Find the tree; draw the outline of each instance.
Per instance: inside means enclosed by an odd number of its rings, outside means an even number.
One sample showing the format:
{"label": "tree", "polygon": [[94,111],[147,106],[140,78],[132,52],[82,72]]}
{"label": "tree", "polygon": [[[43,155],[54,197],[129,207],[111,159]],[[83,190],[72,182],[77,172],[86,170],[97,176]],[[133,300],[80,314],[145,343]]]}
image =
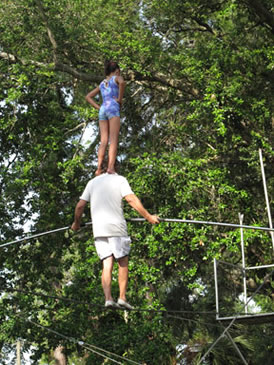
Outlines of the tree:
{"label": "tree", "polygon": [[[84,101],[84,95],[102,79],[103,62],[107,57],[119,60],[127,85],[119,152],[123,172],[148,209],[165,217],[238,222],[238,212],[244,213],[246,224],[267,225],[257,148],[263,148],[270,197],[274,194],[271,172],[273,161],[273,48],[272,44],[273,14],[270,1],[172,1],[92,1],[47,0],[23,1],[5,1],[0,11],[1,23],[0,66],[1,78],[0,129],[1,195],[0,206],[1,240],[8,241],[23,235],[23,225],[32,218],[32,232],[40,232],[67,225],[72,219],[74,206],[88,179],[93,176],[98,138],[97,116]],[[50,355],[60,341],[60,337],[49,332],[47,328],[100,347],[104,344],[112,352],[147,364],[174,363],[177,343],[186,343],[188,349],[197,342],[203,351],[222,332],[222,328],[209,326],[207,317],[186,317],[187,321],[166,317],[160,312],[130,313],[126,320],[122,313],[107,313],[101,307],[100,264],[95,254],[90,231],[84,230],[76,235],[60,233],[4,249],[1,253],[1,288],[6,294],[1,297],[1,343],[11,343],[19,336],[37,345],[34,357],[37,361]],[[163,223],[152,229],[146,224],[131,223],[129,228],[133,241],[129,294],[137,307],[186,311],[214,311],[214,289],[211,261],[215,257],[235,263],[240,260],[239,232],[224,228]],[[246,231],[246,259],[254,265],[271,263],[268,234]],[[231,334],[239,339],[244,356],[258,364],[268,358],[267,350],[270,345],[266,339],[260,353],[253,355],[246,339],[257,346],[255,335],[240,327]],[[73,342],[64,340],[66,356],[82,357],[86,363],[101,363],[103,358]],[[211,356],[217,362],[238,363],[237,354],[231,351],[229,340],[224,340]],[[257,300],[263,308],[273,309],[273,303],[268,300],[273,285],[271,280]],[[94,129],[93,141],[87,146],[82,145],[83,132],[88,128]],[[258,285],[266,272],[250,277]],[[273,326],[265,325],[262,329],[270,332]],[[132,216],[133,212],[127,208],[127,215]],[[225,293],[226,300],[230,294],[228,289]]]}

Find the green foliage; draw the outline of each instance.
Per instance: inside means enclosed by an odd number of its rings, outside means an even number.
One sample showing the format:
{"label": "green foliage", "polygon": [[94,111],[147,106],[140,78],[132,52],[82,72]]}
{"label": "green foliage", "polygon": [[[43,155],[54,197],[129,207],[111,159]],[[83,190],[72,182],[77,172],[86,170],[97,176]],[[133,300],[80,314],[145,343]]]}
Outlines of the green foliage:
{"label": "green foliage", "polygon": [[[4,0],[0,10],[0,169],[0,231],[1,243],[23,236],[26,222],[33,233],[69,225],[73,218],[74,207],[85,185],[95,170],[98,142],[98,114],[85,102],[84,97],[103,77],[103,63],[106,58],[118,60],[127,84],[118,152],[124,174],[148,210],[162,217],[239,223],[238,213],[244,213],[244,224],[268,225],[257,149],[262,147],[271,209],[274,185],[273,174],[273,13],[270,0],[256,1],[141,1]],[[28,318],[64,334],[97,346],[144,364],[174,364],[176,360],[176,345],[181,344],[186,346],[182,354],[182,364],[195,363],[223,330],[211,317],[190,312],[215,312],[215,304],[212,259],[218,258],[235,264],[241,262],[240,232],[234,229],[204,225],[165,223],[152,227],[147,223],[129,223],[129,231],[132,241],[128,298],[138,309],[186,311],[175,318],[161,312],[130,312],[126,318],[123,313],[102,311],[103,298],[100,279],[101,267],[94,248],[91,230],[85,229],[76,234],[65,232],[42,237],[35,241],[26,241],[1,250],[0,283],[2,295],[0,299],[0,344],[3,354],[19,336],[26,341],[26,350],[34,343],[33,361],[53,362],[52,351],[60,341],[59,337],[28,322]],[[273,362],[272,323],[255,327],[238,325],[230,331],[247,360],[257,364]],[[269,234],[246,229],[244,233],[246,261],[251,266],[271,264],[273,259]],[[223,275],[223,309],[234,313],[243,306],[237,297],[243,291],[236,273],[230,273],[230,281]],[[63,340],[70,363],[103,364],[103,358],[69,341]],[[223,338],[213,350],[208,361],[218,364],[239,364],[239,359],[229,340]],[[271,278],[254,299],[263,311],[273,311],[273,282]],[[267,271],[263,269],[249,276],[249,295],[261,283]],[[91,143],[83,144],[83,133],[92,129]],[[115,266],[113,293],[118,296],[117,270]],[[127,205],[125,209],[127,217],[137,216]],[[197,344],[200,350],[198,354],[191,351]],[[232,302],[231,289],[238,295]],[[83,220],[89,220],[88,207]],[[62,296],[72,301],[55,299]]]}

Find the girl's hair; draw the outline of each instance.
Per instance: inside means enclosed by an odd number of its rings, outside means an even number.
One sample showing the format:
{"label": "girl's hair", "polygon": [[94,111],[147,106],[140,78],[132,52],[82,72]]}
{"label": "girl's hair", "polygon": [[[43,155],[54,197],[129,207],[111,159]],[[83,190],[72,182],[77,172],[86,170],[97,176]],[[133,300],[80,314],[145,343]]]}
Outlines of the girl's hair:
{"label": "girl's hair", "polygon": [[107,76],[118,69],[120,69],[120,68],[117,62],[107,60],[106,62],[105,60],[105,76]]}

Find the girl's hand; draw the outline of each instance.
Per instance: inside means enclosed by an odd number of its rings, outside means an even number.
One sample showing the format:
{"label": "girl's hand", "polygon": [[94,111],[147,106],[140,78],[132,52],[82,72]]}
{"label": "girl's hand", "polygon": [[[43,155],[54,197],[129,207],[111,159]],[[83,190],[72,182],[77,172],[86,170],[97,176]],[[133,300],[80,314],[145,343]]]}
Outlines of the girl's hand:
{"label": "girl's hand", "polygon": [[100,91],[99,87],[96,88],[87,94],[85,98],[87,102],[93,106],[94,108],[99,110],[100,109],[100,105],[97,104],[93,99],[93,97],[97,95]]}
{"label": "girl's hand", "polygon": [[119,98],[114,97],[114,98],[116,101],[117,102],[121,105],[119,106],[122,106],[122,100],[117,99]]}

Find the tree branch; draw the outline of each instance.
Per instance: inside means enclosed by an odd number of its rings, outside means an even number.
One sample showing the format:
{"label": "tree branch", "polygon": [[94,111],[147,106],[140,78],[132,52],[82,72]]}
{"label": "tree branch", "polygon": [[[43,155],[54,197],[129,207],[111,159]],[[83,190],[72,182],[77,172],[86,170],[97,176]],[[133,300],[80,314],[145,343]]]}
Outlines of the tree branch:
{"label": "tree branch", "polygon": [[60,62],[56,62],[53,68],[56,71],[60,71],[66,73],[67,73],[73,76],[77,79],[85,81],[96,82],[94,83],[99,83],[105,77],[102,75],[97,75],[86,73],[81,72],[66,64]]}
{"label": "tree branch", "polygon": [[[184,27],[180,27],[177,29],[172,29],[172,32],[176,33],[187,32],[192,32],[190,31],[194,32],[198,31],[199,32],[206,32],[209,30],[205,28],[192,28],[188,27],[182,28]],[[212,31],[209,32],[213,33]]]}
{"label": "tree branch", "polygon": [[160,73],[151,73],[151,75],[143,75],[136,73],[134,73],[134,78],[135,80],[144,81],[156,82],[164,86],[173,88],[174,89],[182,91],[183,93],[187,93],[190,94],[195,97],[198,97],[199,93],[199,91],[192,86],[188,81],[184,80],[184,82],[182,82],[182,80],[171,79]]}
{"label": "tree branch", "polygon": [[0,58],[5,59],[11,62],[12,63],[16,63],[16,59],[14,55],[4,52],[0,52]]}
{"label": "tree branch", "polygon": [[48,63],[44,63],[31,60],[21,59],[18,58],[12,54],[11,54],[4,52],[0,52],[0,58],[4,59],[8,61],[13,64],[20,63],[24,65],[30,64],[38,67],[41,68],[43,67],[49,69],[47,70],[59,71],[67,73],[76,78],[80,80],[93,82],[97,83],[101,81],[104,77],[103,75],[96,75],[85,73],[83,73],[77,70],[66,64],[59,62],[52,63],[52,64]]}
{"label": "tree branch", "polygon": [[253,9],[258,17],[260,18],[262,22],[266,24],[270,27],[273,34],[274,34],[274,17],[273,13],[264,6],[261,2],[262,1],[254,0],[247,0],[247,3],[251,9]]}
{"label": "tree branch", "polygon": [[[167,88],[168,87],[181,91],[182,93],[189,94],[193,97],[197,98],[200,92],[192,86],[190,82],[185,80],[182,83],[182,80],[178,80],[166,77],[167,76],[160,73],[151,73],[151,75],[144,75],[132,70],[130,70],[124,74],[124,78],[129,81],[150,82],[159,84],[163,87]],[[63,72],[68,74],[79,80],[91,82],[95,83],[99,83],[104,77],[103,75],[96,75],[88,73],[84,73],[64,63],[57,61],[51,64],[49,63],[43,63],[31,60],[19,59],[15,56],[4,52],[0,52],[0,58],[8,60],[11,63],[17,63],[19,62],[24,65],[30,64],[34,65],[38,67],[44,67],[50,70]]]}
{"label": "tree branch", "polygon": [[48,20],[45,14],[42,4],[40,0],[36,0],[36,2],[39,12],[46,27],[49,38],[53,48],[53,54],[55,63],[57,60],[57,50],[58,46],[53,33],[48,23]]}
{"label": "tree branch", "polygon": [[17,57],[12,54],[11,54],[4,52],[0,52],[0,58],[7,60],[8,62],[13,64],[20,63],[23,65],[31,64],[36,66],[39,67],[45,67],[50,68],[50,64],[48,64],[36,61],[22,59],[18,59]]}
{"label": "tree branch", "polygon": [[197,17],[193,17],[193,20],[198,24],[204,28],[204,31],[207,31],[214,35],[215,34],[213,30],[209,25],[209,24],[203,22]]}

